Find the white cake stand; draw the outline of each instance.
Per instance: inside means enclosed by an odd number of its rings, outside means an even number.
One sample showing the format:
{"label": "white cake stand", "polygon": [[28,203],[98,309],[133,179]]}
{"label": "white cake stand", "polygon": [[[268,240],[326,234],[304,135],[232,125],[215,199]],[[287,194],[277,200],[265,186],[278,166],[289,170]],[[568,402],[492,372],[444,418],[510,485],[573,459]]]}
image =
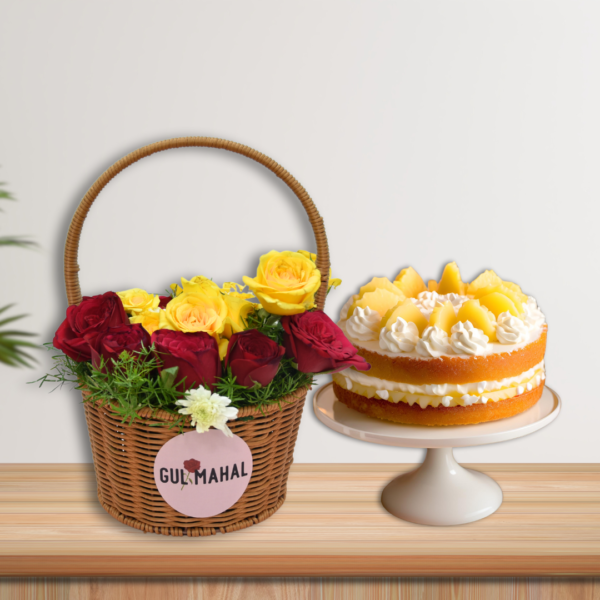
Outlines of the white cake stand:
{"label": "white cake stand", "polygon": [[546,386],[539,401],[532,408],[516,416],[491,422],[474,425],[435,427],[396,424],[372,418],[350,408],[337,400],[331,382],[318,390],[313,399],[313,406],[317,418],[328,427],[349,437],[378,444],[428,449],[425,460],[416,470],[397,477],[384,488],[381,499],[384,508],[393,515],[404,520],[425,525],[456,525],[477,521],[495,512],[502,504],[502,490],[493,479],[482,473],[461,467],[453,457],[453,448],[480,445],[504,441],[528,435],[548,425],[559,415],[562,401],[555,392]]}

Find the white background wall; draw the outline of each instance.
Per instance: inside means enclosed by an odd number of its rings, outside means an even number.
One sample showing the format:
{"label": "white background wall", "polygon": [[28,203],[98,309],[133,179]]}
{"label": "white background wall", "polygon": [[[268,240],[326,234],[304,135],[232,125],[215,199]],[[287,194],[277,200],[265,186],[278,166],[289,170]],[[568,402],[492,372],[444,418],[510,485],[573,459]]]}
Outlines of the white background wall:
{"label": "white background wall", "polygon": [[[393,276],[410,264],[425,277],[439,277],[446,261],[457,260],[466,281],[490,267],[536,296],[550,324],[546,381],[562,395],[565,409],[554,425],[521,440],[456,451],[457,459],[472,462],[599,462],[597,365],[600,359],[596,332],[600,293],[597,241],[600,183],[600,6],[597,2],[480,0],[446,1],[161,2],[125,0],[101,2],[3,2],[0,34],[0,180],[7,181],[20,202],[6,205],[0,220],[0,233],[30,234],[41,243],[41,251],[3,250],[0,254],[0,306],[12,301],[31,316],[22,325],[40,334],[39,341],[50,341],[67,308],[62,279],[62,249],[68,222],[80,198],[105,168],[133,149],[157,140],[184,135],[218,136],[245,143],[271,156],[293,173],[313,197],[326,223],[335,275],[343,278],[343,286],[330,296],[326,312],[335,317],[346,298],[373,275]],[[310,229],[293,195],[268,172],[242,158],[216,151],[186,149],[152,157],[127,170],[102,193],[84,229],[80,257],[82,290],[88,295],[135,286],[160,291],[183,275],[205,274],[221,281],[252,274],[259,255],[271,249],[315,248]],[[0,462],[78,462],[91,460],[80,398],[75,391],[40,389],[27,383],[49,368],[48,356],[43,354],[37,371],[0,369]],[[372,445],[344,438],[320,425],[307,404],[295,455],[297,462],[416,462],[422,451]]]}

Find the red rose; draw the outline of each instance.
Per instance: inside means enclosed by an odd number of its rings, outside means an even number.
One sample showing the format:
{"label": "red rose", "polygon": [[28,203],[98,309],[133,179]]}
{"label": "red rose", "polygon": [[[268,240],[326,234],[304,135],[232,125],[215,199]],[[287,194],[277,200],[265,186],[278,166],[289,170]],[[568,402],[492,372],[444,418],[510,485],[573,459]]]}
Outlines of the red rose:
{"label": "red rose", "polygon": [[185,381],[177,387],[180,392],[203,385],[213,388],[221,374],[221,363],[217,341],[205,332],[186,333],[177,331],[165,330],[157,330],[152,335],[152,339],[159,361],[159,372],[166,368],[179,367],[176,380],[181,381],[185,376]]}
{"label": "red rose", "polygon": [[98,335],[91,349],[92,359],[92,364],[96,369],[100,369],[101,361],[103,357],[105,367],[108,371],[112,371],[114,367],[114,361],[118,361],[120,355],[124,350],[131,354],[141,350],[142,346],[146,347],[150,345],[151,338],[147,331],[139,324],[128,324],[109,328]]}
{"label": "red rose", "polygon": [[199,460],[194,459],[190,459],[185,461],[184,462],[184,468],[190,473],[192,473],[200,469],[201,464]]}
{"label": "red rose", "polygon": [[125,312],[121,299],[113,292],[108,292],[104,294],[91,297],[84,297],[79,305],[73,305],[67,308],[66,318],[57,330],[53,342],[54,347],[62,351],[69,357],[78,362],[91,361],[91,348],[99,334],[109,328],[124,324],[129,324],[129,320]]}
{"label": "red rose", "polygon": [[169,303],[172,298],[171,296],[159,296],[159,301],[160,299],[159,306],[157,306],[161,309],[164,309],[168,303]]}
{"label": "red rose", "polygon": [[232,335],[229,341],[227,353],[224,363],[225,367],[230,367],[232,373],[236,378],[236,383],[246,387],[251,387],[257,382],[264,386],[268,385],[273,379],[277,373],[281,360],[285,353],[285,348],[281,346],[262,333],[255,329],[250,329]]}
{"label": "red rose", "polygon": [[285,332],[284,342],[287,356],[295,358],[299,371],[307,373],[336,372],[349,367],[354,367],[359,370],[369,370],[370,366],[357,352],[356,348],[349,342],[340,328],[322,311],[315,311],[282,317],[281,322]]}

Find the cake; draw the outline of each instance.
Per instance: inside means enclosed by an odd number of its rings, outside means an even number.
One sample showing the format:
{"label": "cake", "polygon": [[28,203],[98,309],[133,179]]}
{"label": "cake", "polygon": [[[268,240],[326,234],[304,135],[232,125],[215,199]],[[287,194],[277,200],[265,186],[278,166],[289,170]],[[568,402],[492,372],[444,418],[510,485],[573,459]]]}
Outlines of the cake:
{"label": "cake", "polygon": [[412,267],[402,270],[393,282],[385,277],[375,277],[344,305],[338,325],[372,368],[364,373],[350,368],[332,375],[334,392],[339,401],[356,410],[376,418],[400,423],[435,426],[473,424],[505,418],[521,413],[533,406],[541,398],[545,377],[544,360],[547,332],[545,319],[534,298],[523,293],[518,285],[502,279],[492,271],[485,271],[469,284],[463,282],[457,265],[453,262],[445,266],[441,281],[430,280],[427,285]]}

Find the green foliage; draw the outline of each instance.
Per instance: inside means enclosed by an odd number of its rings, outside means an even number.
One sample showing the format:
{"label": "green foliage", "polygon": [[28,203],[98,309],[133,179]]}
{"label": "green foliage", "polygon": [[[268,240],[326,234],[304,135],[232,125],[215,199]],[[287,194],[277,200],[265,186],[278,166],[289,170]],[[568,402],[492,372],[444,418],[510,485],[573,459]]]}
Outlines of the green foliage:
{"label": "green foliage", "polygon": [[[40,383],[39,388],[45,383],[53,383],[57,384],[53,390],[61,388],[66,384],[71,384],[77,389],[83,389],[83,382],[86,377],[90,375],[92,368],[91,364],[86,362],[77,362],[62,353],[51,357],[55,362],[54,366],[50,372],[39,379],[29,383]],[[52,343],[46,343],[42,345],[49,351],[55,351]]]}
{"label": "green foliage", "polygon": [[281,317],[278,315],[271,314],[262,308],[249,313],[244,322],[245,329],[256,329],[274,341],[279,345],[283,345],[284,331],[280,321]]}
{"label": "green foliage", "polygon": [[[27,315],[17,315],[10,317],[6,317],[0,320],[0,362],[9,366],[20,366],[31,367],[31,362],[36,362],[34,358],[25,351],[24,348],[38,348],[38,345],[25,340],[26,338],[33,337],[35,334],[18,330],[5,328],[10,324],[26,316]],[[13,305],[8,305],[0,309],[1,314],[10,309]]]}
{"label": "green foliage", "polygon": [[[9,192],[2,188],[6,185],[6,182],[0,182],[0,199],[15,201],[15,199],[10,192]],[[2,212],[2,209],[0,209],[0,212]]]}
{"label": "green foliage", "polygon": [[276,376],[268,385],[263,387],[258,384],[250,388],[236,384],[236,379],[229,368],[217,385],[215,391],[220,395],[230,398],[232,406],[239,408],[246,406],[253,406],[259,408],[293,392],[300,388],[311,386],[314,380],[312,374],[303,373],[294,368],[293,360],[287,358],[283,358]]}
{"label": "green foliage", "polygon": [[77,362],[62,354],[53,357],[56,361],[52,372],[39,379],[40,387],[45,383],[57,383],[59,388],[66,383],[74,384],[76,389],[85,390],[90,393],[83,401],[100,401],[108,404],[120,415],[124,423],[131,423],[138,418],[137,412],[143,408],[150,408],[155,411],[162,410],[178,416],[174,425],[183,425],[185,417],[177,413],[176,401],[184,398],[184,393],[178,392],[175,386],[176,371],[167,368],[167,376],[158,376],[157,360],[152,346],[132,354],[123,351],[118,361],[114,362],[112,372],[106,372],[104,360],[97,370],[88,362]]}
{"label": "green foliage", "polygon": [[[37,247],[37,244],[33,241],[23,236],[0,236],[0,246],[9,246],[27,248]],[[16,200],[12,194],[4,189],[2,188],[7,184],[4,182],[0,182],[0,199],[3,200],[15,201]],[[1,208],[0,207],[0,212],[3,212]]]}
{"label": "green foliage", "polygon": [[[186,418],[178,413],[177,401],[185,397],[185,393],[177,391],[176,386],[181,382],[177,377],[177,367],[162,370],[159,376],[157,360],[152,346],[132,355],[124,352],[114,364],[111,372],[106,372],[102,363],[97,370],[88,362],[77,362],[62,354],[54,356],[55,366],[50,373],[37,380],[41,387],[45,383],[53,383],[60,387],[70,383],[77,389],[89,392],[83,401],[99,401],[109,404],[121,417],[123,422],[130,424],[138,418],[137,412],[143,408],[150,408],[155,411],[163,410],[178,417],[171,426],[183,428]],[[313,376],[295,370],[292,360],[283,358],[276,376],[270,384],[264,387],[257,384],[250,389],[235,383],[235,378],[229,370],[216,385],[215,393],[230,398],[232,406],[239,408],[246,406],[261,407],[272,403],[302,387],[309,386],[313,383]],[[53,349],[51,344],[46,344],[49,350]]]}
{"label": "green foliage", "polygon": [[[32,362],[36,360],[23,349],[27,348],[37,348],[37,345],[26,340],[36,334],[14,329],[5,329],[8,325],[24,317],[26,315],[16,315],[18,316],[6,317],[0,320],[0,363],[13,367],[20,366],[30,367]],[[9,246],[27,248],[36,247],[36,243],[22,236],[0,236],[0,246]],[[7,184],[0,182],[0,200],[16,201],[11,193],[2,188]],[[0,308],[0,315],[13,306],[13,305],[8,305]]]}
{"label": "green foliage", "polygon": [[38,246],[37,243],[23,236],[0,236],[0,246],[8,246],[24,248],[33,248]]}

